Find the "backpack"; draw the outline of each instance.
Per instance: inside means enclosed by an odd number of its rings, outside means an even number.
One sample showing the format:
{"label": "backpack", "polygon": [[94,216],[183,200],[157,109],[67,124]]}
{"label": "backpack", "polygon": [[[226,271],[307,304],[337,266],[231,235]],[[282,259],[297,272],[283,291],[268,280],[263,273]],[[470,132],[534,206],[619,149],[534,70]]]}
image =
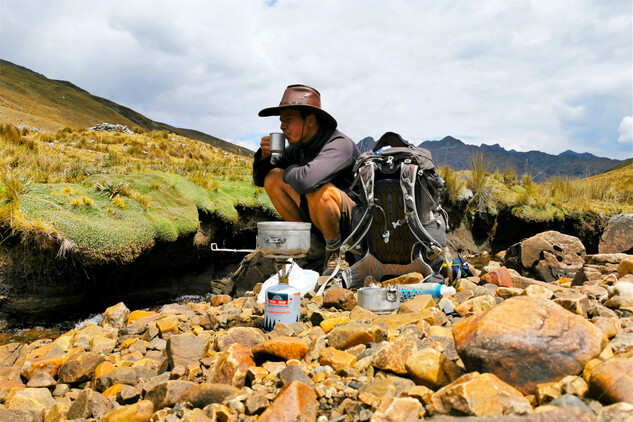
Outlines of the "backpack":
{"label": "backpack", "polygon": [[339,276],[346,288],[362,287],[366,276],[372,275],[378,282],[412,272],[420,272],[424,277],[424,282],[431,281],[444,283],[444,277],[439,273],[446,260],[446,236],[448,216],[438,202],[437,191],[445,183],[435,171],[430,151],[413,146],[396,133],[386,132],[371,150],[361,154],[354,164],[355,179],[350,189],[358,200],[352,218],[352,231],[342,244],[341,255],[349,252],[358,256],[350,260],[350,268],[342,269]]}

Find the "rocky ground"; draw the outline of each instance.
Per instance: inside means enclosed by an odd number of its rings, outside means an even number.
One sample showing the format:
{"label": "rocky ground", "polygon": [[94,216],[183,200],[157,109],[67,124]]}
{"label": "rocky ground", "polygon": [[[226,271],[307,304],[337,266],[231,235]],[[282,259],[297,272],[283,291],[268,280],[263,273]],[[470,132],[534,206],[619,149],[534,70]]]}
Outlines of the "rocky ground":
{"label": "rocky ground", "polygon": [[436,421],[633,421],[633,256],[621,253],[586,255],[578,239],[549,231],[514,246],[497,262],[491,262],[480,275],[456,281],[457,294],[436,299],[425,294],[406,301],[392,314],[378,315],[358,306],[354,292],[343,289],[328,290],[322,298],[309,293],[302,299],[301,321],[289,325],[277,324],[272,332],[263,332],[263,305],[256,302],[253,291],[240,298],[217,294],[209,302],[165,305],[159,312],[128,309],[122,302],[105,310],[101,325],[89,323],[54,340],[41,339],[29,344],[9,344],[0,347],[0,420],[5,421],[268,421],[413,421],[430,418]]}

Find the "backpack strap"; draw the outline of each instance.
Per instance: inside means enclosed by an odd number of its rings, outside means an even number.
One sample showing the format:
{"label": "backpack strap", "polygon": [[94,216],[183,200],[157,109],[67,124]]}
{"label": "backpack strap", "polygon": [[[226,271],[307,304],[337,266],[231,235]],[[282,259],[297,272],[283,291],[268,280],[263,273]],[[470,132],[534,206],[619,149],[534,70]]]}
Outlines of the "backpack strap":
{"label": "backpack strap", "polygon": [[[424,244],[429,244],[441,250],[442,246],[427,232],[419,218],[416,204],[415,193],[416,179],[419,167],[415,164],[403,164],[401,167],[400,181],[403,194],[404,212],[412,232],[419,241]],[[423,190],[425,189],[422,183]]]}
{"label": "backpack strap", "polygon": [[373,161],[369,160],[358,170],[357,176],[354,181],[352,186],[360,183],[362,192],[366,206],[360,221],[353,229],[347,238],[343,242],[340,251],[343,254],[352,249],[363,239],[371,227],[374,217],[374,210],[376,206],[375,202],[374,193],[375,169],[376,165]]}

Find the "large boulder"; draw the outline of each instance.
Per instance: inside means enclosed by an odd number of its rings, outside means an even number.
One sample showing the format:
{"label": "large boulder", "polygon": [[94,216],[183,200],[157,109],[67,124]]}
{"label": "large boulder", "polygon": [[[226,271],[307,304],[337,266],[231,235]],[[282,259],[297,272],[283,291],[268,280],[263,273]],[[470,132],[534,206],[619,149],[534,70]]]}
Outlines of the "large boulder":
{"label": "large boulder", "polygon": [[511,298],[488,311],[469,317],[454,325],[454,333],[457,351],[468,370],[493,373],[501,379],[526,394],[534,393],[537,384],[558,381],[567,375],[575,375],[581,372],[586,362],[597,356],[607,344],[607,338],[601,330],[582,317],[574,314],[549,300],[537,297],[520,296]]}
{"label": "large boulder", "polygon": [[585,247],[577,237],[567,235],[554,231],[548,231],[536,235],[513,245],[508,249],[503,260],[503,265],[516,270],[526,276],[549,282],[565,277],[573,278],[576,272],[583,266],[586,253]]}
{"label": "large boulder", "polygon": [[599,253],[603,254],[624,253],[633,254],[633,214],[622,214],[610,218],[606,228],[600,240],[599,247]]}

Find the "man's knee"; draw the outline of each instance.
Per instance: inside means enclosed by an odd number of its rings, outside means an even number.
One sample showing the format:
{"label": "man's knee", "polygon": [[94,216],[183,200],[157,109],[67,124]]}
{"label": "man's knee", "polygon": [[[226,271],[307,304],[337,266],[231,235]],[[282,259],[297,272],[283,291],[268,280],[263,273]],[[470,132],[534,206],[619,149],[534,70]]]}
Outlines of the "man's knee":
{"label": "man's knee", "polygon": [[341,200],[341,195],[339,189],[332,184],[330,183],[326,185],[311,193],[305,195],[308,202],[309,208],[320,209],[330,206],[340,210]]}
{"label": "man's knee", "polygon": [[283,170],[278,168],[273,168],[275,169],[270,170],[266,176],[264,180],[264,186],[265,190],[269,193],[278,189],[282,187],[283,181]]}

